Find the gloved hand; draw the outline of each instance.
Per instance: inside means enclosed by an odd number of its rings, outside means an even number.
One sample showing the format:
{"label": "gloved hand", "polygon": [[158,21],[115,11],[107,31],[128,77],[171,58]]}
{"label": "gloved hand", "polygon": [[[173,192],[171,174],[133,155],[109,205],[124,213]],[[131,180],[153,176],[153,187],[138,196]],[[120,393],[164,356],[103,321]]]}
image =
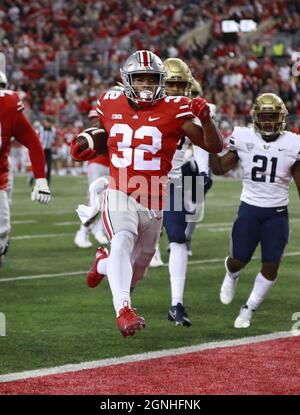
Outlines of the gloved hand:
{"label": "gloved hand", "polygon": [[210,110],[209,106],[207,102],[204,98],[199,97],[192,100],[189,105],[190,109],[195,116],[199,118],[201,122],[203,122],[207,121],[210,117]]}
{"label": "gloved hand", "polygon": [[91,148],[85,148],[87,149],[81,151],[80,149],[81,145],[76,140],[76,138],[74,138],[71,143],[71,147],[70,152],[72,158],[76,161],[85,161],[94,158],[96,155],[96,150],[92,150]]}
{"label": "gloved hand", "polygon": [[38,178],[36,180],[34,188],[32,189],[31,198],[32,201],[38,201],[39,203],[46,204],[50,201],[51,197],[51,193],[49,187],[48,188],[48,183],[46,178]]}
{"label": "gloved hand", "polygon": [[211,187],[212,187],[213,181],[209,175],[205,172],[201,172],[200,171],[199,176],[203,176],[204,178],[204,193],[206,196],[206,194]]}

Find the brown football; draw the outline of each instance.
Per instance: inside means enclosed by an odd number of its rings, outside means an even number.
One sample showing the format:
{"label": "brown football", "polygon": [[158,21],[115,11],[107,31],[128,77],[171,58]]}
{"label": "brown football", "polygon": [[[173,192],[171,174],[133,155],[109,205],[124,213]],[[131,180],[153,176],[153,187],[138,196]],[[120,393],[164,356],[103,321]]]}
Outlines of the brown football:
{"label": "brown football", "polygon": [[76,141],[81,144],[80,145],[80,150],[82,151],[88,148],[88,147],[94,150],[96,150],[96,154],[99,155],[106,153],[108,149],[107,148],[107,144],[108,136],[107,132],[103,129],[92,127],[94,128],[89,128],[83,131],[77,136]]}

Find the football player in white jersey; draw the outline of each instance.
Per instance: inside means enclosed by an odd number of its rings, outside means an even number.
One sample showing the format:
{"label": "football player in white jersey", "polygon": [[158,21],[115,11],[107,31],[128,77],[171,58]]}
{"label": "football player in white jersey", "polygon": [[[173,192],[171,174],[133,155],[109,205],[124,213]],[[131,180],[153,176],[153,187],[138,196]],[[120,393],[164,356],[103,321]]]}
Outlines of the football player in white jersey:
{"label": "football player in white jersey", "polygon": [[[168,319],[177,325],[189,327],[191,323],[183,303],[184,290],[187,268],[188,251],[186,231],[190,222],[187,219],[187,215],[194,213],[195,207],[191,200],[191,187],[200,191],[205,189],[200,188],[199,170],[195,159],[187,162],[186,157],[188,148],[191,143],[189,139],[183,136],[179,142],[172,161],[172,168],[168,175],[170,180],[168,190],[168,200],[167,209],[164,210],[163,225],[167,233],[169,244],[169,268],[171,288],[171,305],[168,314]],[[190,91],[193,77],[189,68],[182,59],[174,58],[168,58],[164,63],[166,71],[166,94],[170,96],[190,96]],[[194,151],[198,149],[203,151],[207,155],[206,160],[208,165],[208,153],[203,149],[194,145]],[[203,196],[199,195],[200,202],[203,203]],[[188,179],[192,186],[187,186]],[[187,105],[181,108],[187,110]],[[201,125],[200,120],[196,121]]]}
{"label": "football player in white jersey", "polygon": [[[188,256],[186,242],[185,230],[187,225],[186,216],[188,213],[185,209],[183,201],[182,180],[182,173],[181,169],[185,161],[185,154],[190,142],[187,138],[183,136],[178,144],[177,149],[173,157],[172,164],[172,168],[168,175],[171,184],[168,188],[168,207],[164,210],[163,225],[167,233],[169,244],[169,269],[171,289],[171,305],[168,314],[168,319],[177,325],[189,327],[191,322],[183,305],[183,299],[187,268],[187,260]],[[163,62],[166,70],[166,94],[169,96],[189,96],[191,84],[192,76],[191,72],[187,65],[181,59],[175,58],[169,58]],[[179,210],[175,210],[175,204],[176,192],[179,192],[182,199],[180,202]]]}
{"label": "football player in white jersey", "polygon": [[[193,155],[192,159],[187,162],[182,168],[184,174],[185,170],[190,170],[196,167],[198,175],[203,176],[204,184],[204,194],[206,195],[212,186],[213,182],[211,176],[209,166],[209,153],[200,147],[193,145]],[[188,253],[188,256],[192,256],[192,252],[191,247],[192,236],[200,219],[201,213],[202,215],[202,210],[197,208],[198,214],[198,218],[193,221],[188,222],[185,233],[186,235],[186,241]],[[190,95],[191,99],[203,96],[202,88],[199,82],[193,77],[190,90]],[[211,114],[212,119],[216,122],[216,105],[209,103]],[[192,195],[191,196],[193,204],[196,203],[195,190],[195,183],[193,183]],[[196,162],[196,165],[192,162]]]}
{"label": "football player in white jersey", "polygon": [[230,140],[229,152],[222,157],[210,156],[210,164],[214,173],[218,175],[225,174],[240,162],[243,170],[243,187],[238,215],[232,229],[232,244],[230,256],[225,259],[226,274],[220,292],[220,299],[223,304],[230,304],[233,299],[241,271],[251,259],[256,247],[260,242],[262,264],[261,268],[255,280],[253,289],[246,303],[241,309],[239,314],[234,323],[234,328],[245,328],[249,327],[255,310],[263,301],[276,281],[281,258],[288,240],[289,233],[288,212],[288,194],[289,182],[293,176],[300,195],[300,136],[285,130],[287,110],[281,98],[272,93],[264,93],[257,98],[253,105],[251,112],[254,128],[244,127],[235,127]]}

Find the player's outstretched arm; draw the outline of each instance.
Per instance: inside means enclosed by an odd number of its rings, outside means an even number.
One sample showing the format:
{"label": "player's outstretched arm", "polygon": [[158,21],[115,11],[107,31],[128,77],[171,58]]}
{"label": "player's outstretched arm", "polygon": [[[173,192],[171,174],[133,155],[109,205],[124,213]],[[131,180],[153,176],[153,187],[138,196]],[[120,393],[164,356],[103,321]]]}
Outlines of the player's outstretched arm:
{"label": "player's outstretched arm", "polygon": [[28,150],[30,159],[32,166],[34,175],[36,182],[31,194],[32,201],[38,201],[39,203],[46,204],[50,201],[51,197],[51,193],[49,189],[47,180],[45,177],[45,155],[38,136],[29,121],[23,113],[24,112],[19,112],[16,117],[13,132],[15,139],[25,146]]}
{"label": "player's outstretched arm", "polygon": [[197,145],[201,147],[207,151],[211,153],[218,153],[222,151],[223,147],[223,143],[221,134],[210,115],[210,109],[207,102],[204,98],[194,98],[190,103],[190,109],[195,116],[201,120],[201,126],[197,125],[193,120],[188,120],[183,124],[182,129],[186,135],[189,137],[193,144]]}
{"label": "player's outstretched arm", "polygon": [[214,175],[224,175],[237,166],[239,159],[237,153],[234,151],[229,151],[229,152],[225,154],[226,155],[220,157],[215,154],[210,154],[209,157],[209,165]]}
{"label": "player's outstretched arm", "polygon": [[293,177],[298,190],[299,198],[300,196],[300,161],[296,161],[292,168],[292,177]]}
{"label": "player's outstretched arm", "polygon": [[45,178],[45,157],[43,149],[39,138],[37,134],[29,121],[23,112],[19,112],[16,117],[15,124],[13,130],[13,135],[16,140],[22,144],[28,149],[29,153],[30,160],[32,164],[33,171],[35,178]]}

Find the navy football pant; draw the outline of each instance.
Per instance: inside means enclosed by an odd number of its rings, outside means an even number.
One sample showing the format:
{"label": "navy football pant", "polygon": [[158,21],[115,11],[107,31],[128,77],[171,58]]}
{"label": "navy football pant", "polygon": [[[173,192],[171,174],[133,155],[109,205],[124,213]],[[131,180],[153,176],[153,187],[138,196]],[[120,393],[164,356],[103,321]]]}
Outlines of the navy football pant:
{"label": "navy football pant", "polygon": [[186,242],[186,237],[185,232],[187,224],[186,220],[186,216],[187,212],[184,206],[183,194],[182,183],[181,179],[173,179],[173,183],[170,185],[169,183],[168,196],[168,207],[164,210],[163,217],[163,225],[166,230],[169,242],[184,243]]}
{"label": "navy football pant", "polygon": [[279,263],[283,254],[286,245],[288,241],[289,233],[288,211],[287,206],[274,208],[264,208],[251,205],[241,201],[237,218],[233,225],[232,232],[232,257],[243,262],[249,262],[259,242],[261,246],[261,254],[262,262],[270,262]]}

